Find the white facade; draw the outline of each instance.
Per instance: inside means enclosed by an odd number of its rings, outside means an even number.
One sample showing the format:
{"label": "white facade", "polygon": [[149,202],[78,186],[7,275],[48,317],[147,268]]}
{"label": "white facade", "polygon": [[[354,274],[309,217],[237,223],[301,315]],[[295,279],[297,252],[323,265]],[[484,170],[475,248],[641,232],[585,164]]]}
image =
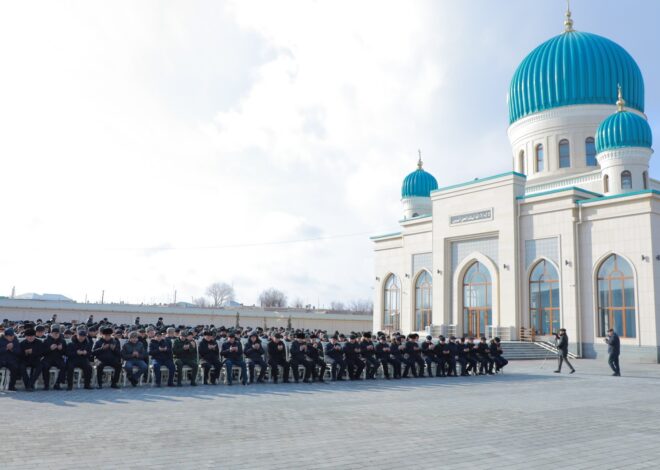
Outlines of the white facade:
{"label": "white facade", "polygon": [[[649,178],[648,171],[652,149],[632,146],[608,150],[594,156],[593,144],[599,124],[618,110],[614,103],[561,106],[537,112],[515,120],[508,130],[514,171],[432,191],[428,200],[431,213],[412,217],[406,205],[398,233],[373,237],[375,257],[374,331],[392,330],[480,336],[500,336],[504,340],[548,336],[561,327],[566,328],[574,353],[591,358],[605,352],[604,333],[610,326],[620,333],[623,357],[660,363],[660,182]],[[427,300],[417,280],[424,271],[430,275],[432,296]],[[540,162],[536,151],[540,145],[543,151]],[[644,113],[631,109],[625,109],[645,118]],[[630,172],[630,182],[621,178]]]}

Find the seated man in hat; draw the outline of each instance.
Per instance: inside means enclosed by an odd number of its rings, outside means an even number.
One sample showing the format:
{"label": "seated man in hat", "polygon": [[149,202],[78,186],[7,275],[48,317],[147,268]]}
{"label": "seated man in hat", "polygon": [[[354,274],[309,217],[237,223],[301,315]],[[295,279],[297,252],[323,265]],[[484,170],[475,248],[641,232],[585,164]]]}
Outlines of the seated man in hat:
{"label": "seated man in hat", "polygon": [[477,345],[477,358],[479,362],[479,375],[485,375],[487,372],[490,376],[493,373],[488,371],[492,369],[489,347],[485,336],[482,336],[479,343]]}
{"label": "seated man in hat", "polygon": [[297,333],[294,341],[291,345],[290,352],[291,364],[294,380],[297,384],[299,381],[299,368],[301,365],[304,369],[303,382],[309,383],[312,373],[313,364],[307,357],[306,352],[308,348],[305,338],[305,334],[301,332]]}
{"label": "seated man in hat", "polygon": [[221,349],[221,354],[225,360],[225,364],[227,381],[227,385],[232,385],[233,379],[232,368],[237,365],[241,370],[241,381],[243,385],[247,385],[247,369],[245,361],[243,359],[243,348],[241,342],[236,337],[235,333],[229,333],[227,337],[227,341],[224,342]]}
{"label": "seated man in hat", "polygon": [[[386,379],[390,379],[389,365],[392,364],[396,377],[396,367],[394,366],[394,362],[391,358],[391,350],[390,346],[387,342],[387,338],[384,334],[380,334],[378,338],[378,342],[375,347],[376,357],[379,361],[383,369],[383,374]],[[398,374],[400,377],[400,361],[399,366]]]}
{"label": "seated man in hat", "polygon": [[[29,328],[24,331],[24,339],[20,342],[21,356],[21,360],[19,364],[24,385],[26,391],[34,391],[34,385],[42,370],[43,343],[36,339],[36,333],[33,328]],[[30,372],[28,375],[28,368]]]}
{"label": "seated man in hat", "polygon": [[257,379],[257,383],[263,383],[267,369],[267,365],[264,359],[265,351],[263,347],[256,331],[252,331],[249,336],[245,348],[245,355],[250,375],[250,383],[254,383],[255,366],[259,365],[260,369],[259,377]]}
{"label": "seated man in hat", "polygon": [[4,332],[3,336],[0,336],[0,368],[5,368],[9,370],[10,378],[8,388],[9,391],[16,391],[15,385],[18,377],[20,367],[19,363],[21,356],[20,344],[14,332],[13,328],[7,328]]}
{"label": "seated man in hat", "polygon": [[66,374],[67,380],[67,390],[73,390],[73,382],[74,370],[79,367],[82,370],[85,389],[91,389],[91,381],[93,369],[90,361],[92,360],[92,348],[87,337],[87,330],[82,326],[78,328],[77,333],[71,340],[67,347],[67,370]]}
{"label": "seated man in hat", "polygon": [[375,350],[375,346],[372,340],[372,336],[370,332],[364,332],[360,342],[361,356],[366,366],[366,379],[371,380],[375,379],[375,375],[378,369],[379,363],[376,357]]}
{"label": "seated man in hat", "polygon": [[311,334],[309,342],[306,351],[307,358],[312,364],[312,381],[324,382],[324,375],[327,368],[327,365],[324,359],[324,351],[319,337],[315,334]]}
{"label": "seated man in hat", "polygon": [[271,374],[274,383],[278,383],[278,377],[279,367],[282,367],[284,375],[283,379],[284,383],[288,383],[289,379],[289,375],[290,365],[286,358],[286,346],[282,340],[282,333],[275,333],[271,338],[268,344],[268,361],[271,368]]}
{"label": "seated man in hat", "polygon": [[92,351],[96,360],[97,374],[97,388],[102,389],[103,374],[104,367],[109,367],[113,369],[113,373],[111,381],[111,388],[119,388],[118,383],[121,373],[121,348],[119,340],[112,337],[114,329],[110,327],[103,327],[101,330],[101,337],[95,343]]}
{"label": "seated man in hat", "polygon": [[346,368],[346,360],[345,362],[342,346],[338,341],[338,336],[331,336],[329,341],[325,346],[325,358],[331,367],[331,376],[333,381],[343,381]]}
{"label": "seated man in hat", "polygon": [[[220,347],[211,330],[203,330],[203,338],[200,343],[198,349],[202,367],[203,369],[203,382],[206,386],[209,382],[209,375],[210,377],[210,381],[213,385],[217,384],[218,379],[222,368],[222,362],[220,359]],[[211,374],[211,368],[213,371]]]}
{"label": "seated man in hat", "polygon": [[508,364],[508,360],[503,357],[503,352],[500,339],[499,337],[495,337],[491,342],[489,349],[491,360],[489,372],[492,373],[493,371],[493,365],[495,365],[495,373],[499,372]]}
{"label": "seated man in hat", "polygon": [[[143,342],[139,341],[139,335],[137,331],[132,331],[129,335],[129,339],[123,346],[121,349],[121,356],[124,361],[124,369],[128,380],[134,388],[138,384],[141,376],[146,376],[148,370],[146,349]],[[134,367],[138,369],[137,373],[133,372]]]}
{"label": "seated man in hat", "polygon": [[177,386],[182,386],[183,371],[183,367],[186,366],[191,368],[191,386],[196,386],[198,370],[197,345],[194,338],[194,333],[189,330],[182,332],[181,336],[174,341],[172,350],[174,355],[174,361],[177,371]]}
{"label": "seated man in hat", "polygon": [[36,335],[35,336],[37,340],[44,341],[46,338],[46,327],[42,324],[38,324],[35,328]]}
{"label": "seated man in hat", "polygon": [[56,382],[54,386],[54,390],[60,390],[60,384],[64,384],[65,380],[65,374],[66,370],[65,361],[67,346],[66,342],[60,333],[60,329],[58,325],[52,325],[49,334],[44,341],[43,346],[42,372],[44,384],[44,389],[48,391],[50,384],[50,368],[54,367],[59,370]]}
{"label": "seated man in hat", "polygon": [[425,341],[421,344],[422,357],[426,365],[428,376],[431,377],[433,376],[433,364],[436,363],[436,376],[438,367],[437,368],[438,359],[435,353],[435,344],[431,335],[427,335]]}
{"label": "seated man in hat", "polygon": [[343,351],[345,356],[349,378],[351,380],[360,380],[363,369],[364,371],[365,364],[360,356],[361,352],[360,344],[357,339],[357,334],[350,334],[349,341],[343,345]]}
{"label": "seated man in hat", "polygon": [[167,387],[174,387],[174,381],[175,367],[172,355],[172,345],[170,341],[164,338],[162,331],[158,330],[149,344],[149,355],[151,359],[156,387],[161,387],[161,367],[166,367],[169,373]]}

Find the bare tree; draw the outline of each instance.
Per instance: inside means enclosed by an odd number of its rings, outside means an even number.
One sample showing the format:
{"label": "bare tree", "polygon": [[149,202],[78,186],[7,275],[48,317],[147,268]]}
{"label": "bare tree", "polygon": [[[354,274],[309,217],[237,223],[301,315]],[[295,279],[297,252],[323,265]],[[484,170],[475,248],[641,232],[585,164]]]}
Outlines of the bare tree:
{"label": "bare tree", "polygon": [[343,311],[345,310],[345,306],[342,302],[336,301],[332,301],[330,305],[330,310],[337,311]]}
{"label": "bare tree", "polygon": [[292,307],[297,308],[303,308],[304,306],[302,299],[301,300],[298,296],[292,303]]}
{"label": "bare tree", "polygon": [[222,282],[217,282],[212,284],[207,288],[206,293],[212,299],[212,303],[213,307],[217,308],[221,306],[225,303],[229,301],[234,299],[234,291],[233,287],[226,283]]}
{"label": "bare tree", "polygon": [[373,303],[371,300],[361,299],[352,301],[349,305],[349,310],[353,312],[362,313],[373,313]]}
{"label": "bare tree", "polygon": [[270,307],[283,308],[287,306],[287,299],[286,295],[282,292],[274,288],[270,288],[265,290],[260,294],[259,299],[260,305],[263,307]]}
{"label": "bare tree", "polygon": [[208,302],[206,298],[204,297],[199,297],[194,299],[194,304],[199,307],[204,308],[208,307]]}

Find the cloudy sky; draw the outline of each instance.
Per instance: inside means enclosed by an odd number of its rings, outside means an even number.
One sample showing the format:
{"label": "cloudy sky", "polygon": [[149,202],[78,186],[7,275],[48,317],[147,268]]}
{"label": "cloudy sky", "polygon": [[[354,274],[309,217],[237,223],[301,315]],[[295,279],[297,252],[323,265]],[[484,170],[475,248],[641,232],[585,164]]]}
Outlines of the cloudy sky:
{"label": "cloudy sky", "polygon": [[[347,1],[51,1],[40,2],[0,1],[0,202],[0,295],[9,295],[14,285],[17,292],[61,293],[80,301],[98,301],[104,289],[106,301],[170,302],[176,288],[179,301],[199,297],[213,280],[233,283],[239,301],[252,305],[263,288],[276,287],[313,305],[371,297],[373,282],[370,235],[395,230],[401,214],[400,183],[415,166],[418,148],[422,149],[426,169],[436,176],[441,186],[512,169],[507,137],[506,91],[513,72],[523,57],[537,45],[562,31],[564,4],[561,0]],[[645,76],[647,113],[656,135],[660,135],[660,90],[659,27],[660,3],[643,1],[574,0],[575,28],[604,35],[620,43],[636,58]],[[657,156],[650,175],[660,179],[660,165]]]}

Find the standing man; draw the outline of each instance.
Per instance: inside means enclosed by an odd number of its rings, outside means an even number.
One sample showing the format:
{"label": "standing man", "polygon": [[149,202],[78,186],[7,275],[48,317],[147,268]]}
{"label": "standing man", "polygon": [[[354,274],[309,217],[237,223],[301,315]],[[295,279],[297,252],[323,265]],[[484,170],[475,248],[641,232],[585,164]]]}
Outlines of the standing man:
{"label": "standing man", "polygon": [[567,356],[568,354],[568,348],[569,342],[567,334],[565,328],[561,328],[558,335],[556,337],[557,342],[558,358],[558,369],[553,372],[557,373],[561,373],[562,365],[565,361],[571,370],[570,375],[576,371],[569,361]]}
{"label": "standing man", "polygon": [[604,339],[608,346],[608,362],[610,366],[614,373],[611,375],[616,376],[620,376],[619,355],[620,357],[620,340],[618,336],[611,327],[608,331],[608,337]]}

